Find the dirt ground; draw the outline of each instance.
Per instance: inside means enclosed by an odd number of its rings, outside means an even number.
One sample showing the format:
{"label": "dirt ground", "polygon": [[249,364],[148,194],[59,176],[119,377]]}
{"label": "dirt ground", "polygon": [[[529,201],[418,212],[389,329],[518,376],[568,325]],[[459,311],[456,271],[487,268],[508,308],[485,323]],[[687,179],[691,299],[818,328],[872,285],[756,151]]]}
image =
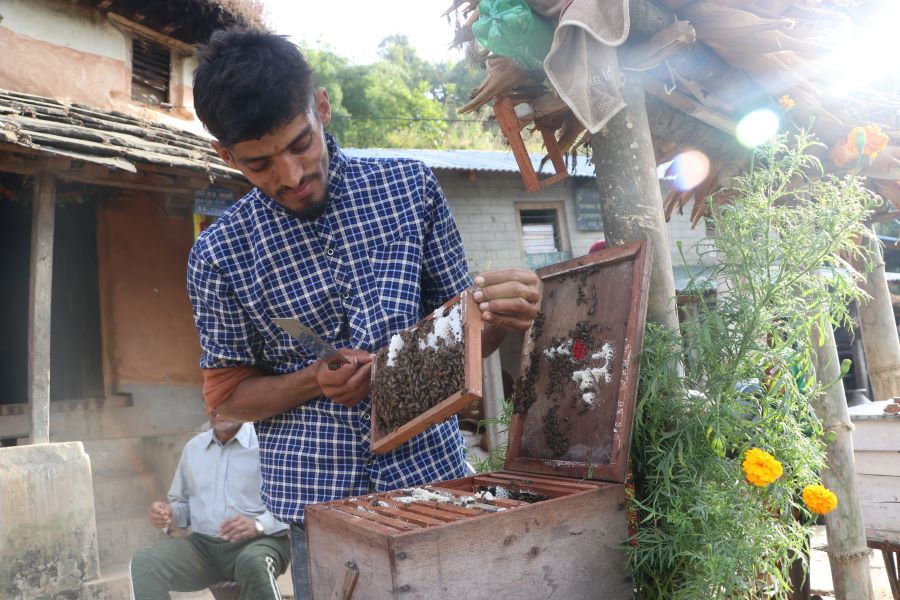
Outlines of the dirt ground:
{"label": "dirt ground", "polygon": [[[829,562],[825,549],[827,545],[825,526],[816,526],[811,542],[812,552],[810,572],[811,576],[811,593],[820,595],[823,600],[834,599],[833,586]],[[871,577],[874,588],[874,600],[893,600],[891,593],[882,555],[880,551],[875,551],[870,559],[870,567]]]}

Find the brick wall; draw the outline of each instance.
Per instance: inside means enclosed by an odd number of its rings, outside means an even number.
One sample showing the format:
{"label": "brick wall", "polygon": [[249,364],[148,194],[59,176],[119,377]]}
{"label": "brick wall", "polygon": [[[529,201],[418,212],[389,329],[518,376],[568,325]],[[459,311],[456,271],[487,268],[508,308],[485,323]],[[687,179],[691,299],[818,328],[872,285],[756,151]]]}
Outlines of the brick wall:
{"label": "brick wall", "polygon": [[527,193],[519,174],[480,172],[471,180],[466,174],[452,171],[436,171],[437,175],[447,197],[452,211],[461,233],[472,272],[524,266],[524,257],[516,210],[517,204],[532,204],[536,207],[551,203],[562,204],[565,209],[564,218],[569,249],[575,255],[585,254],[592,243],[603,236],[601,231],[579,231],[576,226],[573,186],[574,180],[570,179],[553,185],[536,193]]}
{"label": "brick wall", "polygon": [[[568,250],[575,256],[586,254],[592,242],[603,238],[603,231],[582,231],[577,228],[574,195],[574,185],[591,185],[590,181],[570,178],[535,193],[527,193],[518,173],[476,172],[473,179],[465,173],[438,170],[436,173],[447,197],[454,217],[459,227],[472,272],[525,266],[516,210],[517,205],[531,204],[537,207],[549,203],[564,204],[564,224],[568,238]],[[705,230],[702,223],[695,228],[690,227],[689,212],[682,215],[674,214],[668,225],[673,265],[683,264],[676,246],[676,241],[681,240],[686,251],[694,243],[705,236]],[[697,262],[695,255],[689,255],[689,262]]]}

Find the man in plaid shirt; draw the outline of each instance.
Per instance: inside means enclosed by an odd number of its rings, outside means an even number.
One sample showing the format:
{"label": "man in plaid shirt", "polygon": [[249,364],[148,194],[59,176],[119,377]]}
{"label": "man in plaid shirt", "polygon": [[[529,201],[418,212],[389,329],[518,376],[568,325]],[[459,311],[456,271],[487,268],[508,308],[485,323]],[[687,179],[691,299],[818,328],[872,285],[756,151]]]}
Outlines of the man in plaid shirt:
{"label": "man in plaid shirt", "polygon": [[[418,160],[348,159],[325,129],[331,117],[327,91],[315,87],[313,74],[299,50],[282,36],[250,31],[218,31],[199,52],[200,64],[195,74],[194,96],[197,115],[214,137],[213,146],[226,163],[242,172],[255,187],[198,238],[188,261],[188,289],[201,342],[205,401],[210,408],[236,420],[255,421],[259,439],[264,501],[274,516],[292,525],[292,574],[298,599],[309,595],[303,511],[306,504],[463,476],[465,450],[456,419],[436,425],[388,454],[377,456],[370,450],[369,393],[372,353],[388,343],[392,334],[412,325],[471,284],[460,236],[434,174]],[[526,331],[536,314],[541,289],[537,276],[529,270],[516,269],[479,274],[474,281],[485,325],[484,355],[496,350],[508,329]],[[272,322],[280,317],[297,318],[338,347],[350,363],[331,371]]]}

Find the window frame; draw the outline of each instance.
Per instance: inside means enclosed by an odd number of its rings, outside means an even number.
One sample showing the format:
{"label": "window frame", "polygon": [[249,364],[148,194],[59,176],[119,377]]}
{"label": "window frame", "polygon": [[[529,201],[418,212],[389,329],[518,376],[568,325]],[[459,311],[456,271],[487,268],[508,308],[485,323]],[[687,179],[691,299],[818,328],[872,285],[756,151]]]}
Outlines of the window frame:
{"label": "window frame", "polygon": [[564,202],[514,202],[516,216],[518,245],[523,256],[527,254],[524,242],[524,235],[522,217],[522,211],[543,210],[554,210],[556,213],[556,224],[560,248],[556,252],[567,252],[571,253],[571,245]]}

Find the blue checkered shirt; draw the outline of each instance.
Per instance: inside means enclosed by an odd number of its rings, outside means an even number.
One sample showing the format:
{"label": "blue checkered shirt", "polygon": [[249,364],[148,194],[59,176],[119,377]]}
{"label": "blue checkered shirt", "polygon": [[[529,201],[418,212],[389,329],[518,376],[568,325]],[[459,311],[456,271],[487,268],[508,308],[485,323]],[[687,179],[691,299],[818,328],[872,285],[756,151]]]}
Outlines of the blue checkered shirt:
{"label": "blue checkered shirt", "polygon": [[[189,256],[188,289],[200,338],[202,369],[253,365],[272,375],[301,370],[314,362],[315,357],[275,325],[272,318],[295,317],[338,347],[376,351],[388,343],[392,334],[413,325],[471,283],[461,239],[435,175],[423,163],[414,160],[352,159],[343,154],[331,136],[326,136],[330,157],[327,190],[330,201],[324,213],[314,221],[298,219],[257,188],[231,207],[199,237]],[[302,522],[304,505],[378,490],[387,490],[465,475],[465,450],[456,419],[436,425],[390,453],[378,456],[370,451],[370,397],[350,408],[321,397],[257,423],[263,484],[262,496],[271,513],[284,522]]]}

